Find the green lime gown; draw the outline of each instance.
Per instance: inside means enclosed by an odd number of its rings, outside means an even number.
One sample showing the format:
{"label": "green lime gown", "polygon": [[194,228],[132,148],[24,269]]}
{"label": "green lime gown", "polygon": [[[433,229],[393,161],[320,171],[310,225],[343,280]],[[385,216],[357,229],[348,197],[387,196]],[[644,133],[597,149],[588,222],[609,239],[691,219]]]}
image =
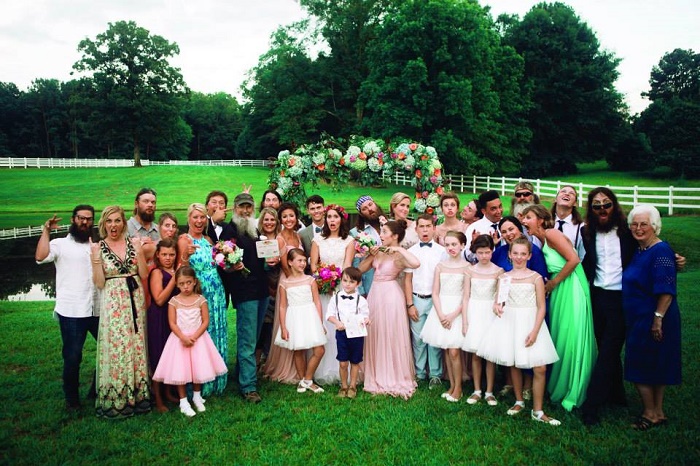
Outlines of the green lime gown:
{"label": "green lime gown", "polygon": [[[570,275],[555,287],[549,298],[550,333],[560,360],[553,364],[547,387],[552,401],[559,402],[568,411],[583,404],[597,354],[592,315],[589,286],[582,267],[579,263]],[[555,278],[567,261],[545,242],[543,250],[548,271],[551,279]]]}

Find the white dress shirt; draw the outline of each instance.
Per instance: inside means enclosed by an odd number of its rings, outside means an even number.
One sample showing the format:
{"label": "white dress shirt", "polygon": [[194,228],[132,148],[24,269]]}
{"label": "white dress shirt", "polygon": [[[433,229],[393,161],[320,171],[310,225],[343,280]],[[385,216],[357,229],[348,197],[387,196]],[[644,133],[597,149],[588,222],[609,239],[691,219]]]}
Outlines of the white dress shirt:
{"label": "white dress shirt", "polygon": [[[480,234],[490,234],[495,231],[497,232],[500,239],[500,232],[498,229],[498,222],[492,222],[486,217],[484,217],[479,220],[469,225],[467,229],[465,234],[467,242],[466,243],[465,251],[469,251],[471,244],[474,230]],[[493,225],[496,225],[495,229]]]}
{"label": "white dress shirt", "polygon": [[[335,317],[342,322],[348,322],[350,318],[349,316],[355,314],[362,315],[365,319],[369,319],[369,309],[367,300],[356,291],[353,293],[347,293],[342,289],[335,293],[331,298],[326,311],[325,319],[327,320],[331,317]],[[353,298],[351,299],[343,299],[344,296]]]}
{"label": "white dress shirt", "polygon": [[421,247],[420,242],[415,244],[408,249],[420,262],[420,266],[416,269],[405,268],[405,273],[412,273],[412,280],[413,292],[422,295],[431,295],[432,292],[435,270],[438,264],[441,260],[445,252],[445,248],[432,240],[429,243],[430,247],[425,246]]}
{"label": "white dress shirt", "polygon": [[68,237],[52,239],[49,244],[49,255],[41,261],[37,261],[37,264],[44,264],[54,262],[56,270],[56,301],[54,312],[64,317],[81,318],[99,316],[98,308],[94,305],[97,297],[97,289],[94,285],[92,275],[91,253],[89,243],[78,243],[69,233]]}
{"label": "white dress shirt", "polygon": [[560,229],[560,222],[563,221],[561,231],[568,237],[581,260],[582,260],[585,255],[585,250],[583,243],[581,230],[584,225],[583,222],[577,225],[572,224],[572,216],[571,214],[562,219],[555,215],[554,228]]}
{"label": "white dress shirt", "polygon": [[617,234],[617,227],[609,232],[596,232],[596,240],[595,240],[597,259],[596,270],[596,274],[593,285],[608,290],[621,290],[622,286],[622,276],[623,272],[620,240]]}

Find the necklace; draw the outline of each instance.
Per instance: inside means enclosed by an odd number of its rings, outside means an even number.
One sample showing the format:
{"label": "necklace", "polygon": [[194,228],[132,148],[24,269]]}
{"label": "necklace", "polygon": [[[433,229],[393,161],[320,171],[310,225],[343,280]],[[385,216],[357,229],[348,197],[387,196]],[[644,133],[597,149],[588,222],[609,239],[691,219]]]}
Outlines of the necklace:
{"label": "necklace", "polygon": [[645,251],[647,250],[659,242],[661,241],[657,238],[655,238],[645,245],[644,246],[640,245],[640,249],[641,251]]}

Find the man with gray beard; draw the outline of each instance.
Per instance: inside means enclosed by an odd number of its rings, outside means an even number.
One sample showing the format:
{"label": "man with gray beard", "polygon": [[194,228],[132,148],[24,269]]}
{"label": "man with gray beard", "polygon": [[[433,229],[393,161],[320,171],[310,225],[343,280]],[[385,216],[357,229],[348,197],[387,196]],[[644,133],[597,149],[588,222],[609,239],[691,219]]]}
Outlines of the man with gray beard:
{"label": "man with gray beard", "polygon": [[[235,196],[233,216],[230,224],[232,228],[232,238],[243,251],[243,262],[238,264],[230,275],[229,281],[233,304],[236,309],[237,343],[237,359],[234,374],[238,379],[241,393],[245,400],[251,403],[259,403],[261,398],[257,390],[257,383],[255,349],[261,330],[269,296],[267,285],[267,279],[264,269],[264,260],[257,257],[256,243],[259,239],[256,222],[253,218],[254,201],[251,195],[245,192]],[[242,273],[245,266],[251,273]]]}

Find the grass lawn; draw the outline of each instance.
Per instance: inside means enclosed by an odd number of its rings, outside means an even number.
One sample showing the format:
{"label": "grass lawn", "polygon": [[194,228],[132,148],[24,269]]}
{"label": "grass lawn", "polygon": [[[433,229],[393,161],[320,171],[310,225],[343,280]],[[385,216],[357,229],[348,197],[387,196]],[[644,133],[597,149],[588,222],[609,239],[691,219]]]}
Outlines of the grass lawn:
{"label": "grass lawn", "polygon": [[[670,419],[669,425],[644,432],[633,431],[628,425],[641,410],[640,399],[628,383],[629,408],[609,408],[603,412],[603,424],[591,430],[582,425],[577,414],[567,413],[560,407],[546,404],[546,411],[564,422],[558,429],[531,421],[525,414],[512,419],[504,414],[513,399],[507,397],[496,407],[447,403],[440,399],[440,390],[429,391],[424,382],[410,401],[360,393],[356,400],[336,399],[337,387],[329,386],[323,395],[297,394],[294,387],[265,381],[259,386],[264,401],[258,405],[246,405],[237,394],[231,378],[224,396],[209,398],[206,412],[187,419],[174,408],[167,414],[152,413],[121,421],[98,420],[88,402],[78,414],[65,412],[62,401],[60,339],[57,323],[51,318],[52,302],[0,302],[0,351],[4,356],[0,365],[2,424],[0,431],[0,464],[232,464],[296,465],[319,464],[410,464],[433,465],[460,464],[699,464],[700,411],[696,410],[700,375],[700,316],[695,305],[700,299],[700,270],[679,274],[679,299],[683,317],[683,355],[684,385],[666,390],[666,412]],[[87,342],[81,377],[84,395],[94,367],[95,345],[91,339]],[[234,310],[229,310],[229,322],[234,323]],[[235,326],[230,324],[232,342],[235,337]],[[472,389],[467,381],[465,393]]]}

